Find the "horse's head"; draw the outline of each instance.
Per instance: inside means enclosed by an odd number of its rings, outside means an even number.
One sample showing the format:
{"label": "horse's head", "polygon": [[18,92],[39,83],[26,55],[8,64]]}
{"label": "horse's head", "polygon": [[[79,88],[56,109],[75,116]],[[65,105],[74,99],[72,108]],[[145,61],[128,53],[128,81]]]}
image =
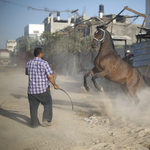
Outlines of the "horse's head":
{"label": "horse's head", "polygon": [[105,33],[106,27],[102,26],[97,26],[97,29],[95,33],[94,32],[94,37],[92,43],[91,44],[92,48],[95,48],[105,41]]}

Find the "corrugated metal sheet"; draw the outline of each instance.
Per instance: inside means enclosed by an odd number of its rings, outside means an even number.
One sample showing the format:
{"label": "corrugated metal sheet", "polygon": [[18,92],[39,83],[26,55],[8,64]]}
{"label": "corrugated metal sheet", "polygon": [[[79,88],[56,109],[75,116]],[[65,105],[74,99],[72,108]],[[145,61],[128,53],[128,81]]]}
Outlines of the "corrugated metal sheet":
{"label": "corrugated metal sheet", "polygon": [[150,41],[146,41],[148,42],[143,42],[135,44],[134,47],[134,57],[133,66],[137,67],[142,66],[147,66],[149,64],[150,58]]}

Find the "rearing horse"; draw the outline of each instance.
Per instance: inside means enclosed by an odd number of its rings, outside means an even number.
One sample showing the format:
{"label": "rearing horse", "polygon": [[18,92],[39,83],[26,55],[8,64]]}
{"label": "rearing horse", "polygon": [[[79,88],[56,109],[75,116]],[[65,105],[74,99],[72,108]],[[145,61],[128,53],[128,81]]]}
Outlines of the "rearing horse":
{"label": "rearing horse", "polygon": [[113,41],[109,32],[107,31],[105,26],[98,26],[97,29],[98,30],[94,33],[95,37],[93,38],[92,45],[91,43],[92,48],[96,48],[99,44],[101,44],[98,55],[96,57],[94,61],[94,68],[89,72],[84,75],[84,86],[87,92],[88,91],[89,93],[90,89],[87,85],[87,83],[86,78],[91,75],[92,75],[92,80],[96,88],[101,91],[104,89],[96,83],[96,78],[104,77],[109,80],[119,84],[121,88],[125,94],[130,100],[134,100],[136,105],[138,104],[140,100],[139,99],[136,94],[137,90],[141,87],[143,79],[147,82],[145,83],[150,86],[150,78],[143,75],[139,72],[137,68],[134,67],[122,60],[117,52],[114,47]]}

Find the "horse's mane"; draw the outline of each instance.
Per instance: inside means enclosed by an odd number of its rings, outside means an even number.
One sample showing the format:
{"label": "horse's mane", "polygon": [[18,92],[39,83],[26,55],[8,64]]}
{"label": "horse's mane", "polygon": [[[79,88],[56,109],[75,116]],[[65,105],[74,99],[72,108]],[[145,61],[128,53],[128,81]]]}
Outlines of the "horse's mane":
{"label": "horse's mane", "polygon": [[110,33],[107,31],[110,37],[112,45],[114,50],[116,51],[115,48],[113,40]]}
{"label": "horse's mane", "polygon": [[114,51],[119,55],[115,48],[113,40],[110,33],[107,31],[110,37],[113,48]]}
{"label": "horse's mane", "polygon": [[115,48],[113,40],[110,33],[106,30],[107,26],[105,25],[100,25],[102,26],[97,26],[97,29],[101,28],[107,31],[109,36],[111,40],[112,46],[114,50],[114,52],[115,50],[118,55],[118,53]]}

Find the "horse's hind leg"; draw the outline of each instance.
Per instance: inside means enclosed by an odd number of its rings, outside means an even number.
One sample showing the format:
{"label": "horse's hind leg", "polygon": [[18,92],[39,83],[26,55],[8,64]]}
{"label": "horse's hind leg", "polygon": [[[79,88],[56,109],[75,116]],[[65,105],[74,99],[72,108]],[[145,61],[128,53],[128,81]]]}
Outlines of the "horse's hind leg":
{"label": "horse's hind leg", "polygon": [[135,101],[135,105],[139,105],[138,104],[140,101],[136,94],[136,91],[131,88],[129,88],[129,93],[134,100]]}
{"label": "horse's hind leg", "polygon": [[124,93],[128,98],[130,101],[130,102],[134,100],[133,99],[130,94],[127,88],[126,87],[126,83],[122,84],[120,84],[120,87]]}
{"label": "horse's hind leg", "polygon": [[135,105],[139,105],[138,104],[140,101],[136,94],[137,90],[141,87],[142,83],[142,76],[140,72],[136,69],[134,67],[133,72],[133,74],[129,76],[131,77],[127,78],[126,87],[129,93],[134,100],[135,101]]}
{"label": "horse's hind leg", "polygon": [[91,91],[90,90],[90,89],[87,85],[87,79],[89,76],[94,74],[98,72],[95,67],[92,69],[92,70],[84,75],[84,86],[87,92]]}
{"label": "horse's hind leg", "polygon": [[136,96],[136,92],[135,92],[131,90],[130,92],[129,90],[129,93],[133,99],[135,103],[136,107],[140,101],[137,95]]}
{"label": "horse's hind leg", "polygon": [[140,101],[136,94],[137,91],[140,87],[142,83],[142,82],[141,78],[138,78],[135,80],[136,79],[132,80],[133,81],[127,84],[127,88],[129,92],[129,93],[134,100],[135,101],[135,105],[139,105],[138,104]]}

